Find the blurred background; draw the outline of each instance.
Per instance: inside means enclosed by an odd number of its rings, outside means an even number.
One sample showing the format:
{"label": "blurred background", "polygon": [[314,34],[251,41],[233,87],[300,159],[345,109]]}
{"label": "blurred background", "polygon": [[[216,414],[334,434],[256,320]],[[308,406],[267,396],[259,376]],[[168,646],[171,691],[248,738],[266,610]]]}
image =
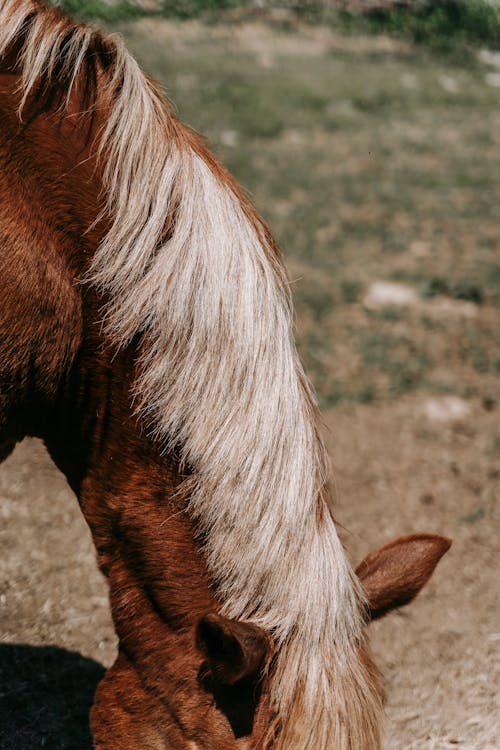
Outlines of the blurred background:
{"label": "blurred background", "polygon": [[[500,250],[500,3],[483,0],[353,0],[306,3],[239,2],[235,0],[143,0],[139,2],[66,0],[59,5],[78,17],[121,33],[144,69],[162,83],[179,117],[207,137],[211,146],[248,191],[282,247],[295,298],[297,344],[322,408],[336,494],[336,514],[350,558],[357,563],[368,551],[398,535],[424,531],[450,535],[454,545],[415,604],[371,626],[372,640],[389,692],[386,748],[390,750],[500,749],[500,571],[498,567],[500,456]],[[1,544],[0,598],[1,614],[0,679],[10,687],[0,695],[0,715],[10,717],[0,730],[0,748],[90,750],[85,716],[96,680],[115,655],[104,584],[95,568],[90,538],[69,490],[38,443],[26,441],[0,469]]]}

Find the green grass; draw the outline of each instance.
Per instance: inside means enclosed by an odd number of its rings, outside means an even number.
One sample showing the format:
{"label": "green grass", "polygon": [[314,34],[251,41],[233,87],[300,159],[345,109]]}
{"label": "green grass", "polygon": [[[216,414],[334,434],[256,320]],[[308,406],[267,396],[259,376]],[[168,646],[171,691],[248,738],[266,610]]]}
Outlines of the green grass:
{"label": "green grass", "polygon": [[412,390],[420,386],[426,385],[426,375],[431,363],[424,345],[416,344],[412,337],[407,335],[396,334],[385,330],[388,326],[378,325],[374,329],[361,335],[358,340],[358,345],[361,355],[364,372],[375,374],[380,373],[387,375],[387,388],[392,396],[397,396]]}
{"label": "green grass", "polygon": [[117,0],[109,2],[105,0],[52,0],[53,4],[59,6],[66,12],[77,18],[84,20],[99,19],[112,22],[142,16],[162,16],[183,19],[199,17],[214,17],[229,9],[246,5],[238,0],[159,0],[148,7],[142,5],[134,0]]}
{"label": "green grass", "polygon": [[490,455],[494,456],[499,455],[500,455],[500,433],[493,438],[492,443],[490,449]]}
{"label": "green grass", "polygon": [[[482,66],[455,67],[438,55],[420,56],[412,47],[387,50],[354,38],[317,47],[316,29],[293,31],[265,27],[244,30],[232,41],[233,26],[224,33],[213,27],[200,27],[195,43],[169,37],[172,53],[166,56],[162,42],[145,44],[144,32],[126,29],[133,47],[149,70],[164,80],[182,118],[209,137],[217,153],[248,189],[277,236],[290,267],[297,310],[298,344],[323,406],[395,398],[418,389],[465,394],[473,379],[485,378],[485,393],[494,388],[491,379],[497,372],[495,327],[480,318],[500,302],[500,281],[497,213],[500,169],[498,90],[487,84]],[[385,308],[377,312],[364,309],[363,298],[372,280],[394,278],[409,284],[421,294],[423,309]],[[472,303],[479,311],[479,319],[465,322],[460,316],[437,314],[430,305],[443,299]]]}
{"label": "green grass", "polygon": [[[394,41],[380,43],[377,37],[340,36],[313,25],[287,29],[270,24],[184,24],[179,21],[164,22],[155,18],[139,22],[109,24],[123,32],[141,64],[164,84],[180,117],[208,137],[214,150],[248,190],[284,250],[296,304],[298,346],[323,407],[391,399],[419,391],[499,398],[500,341],[496,320],[500,298],[498,211],[500,192],[500,128],[499,91],[485,80],[487,69],[480,64],[457,65],[436,51],[422,54],[416,45]],[[377,311],[366,309],[363,301],[372,281],[394,280],[411,285],[421,297],[416,308],[387,307]],[[465,304],[477,311],[473,317],[462,317]]]}
{"label": "green grass", "polygon": [[363,33],[378,34],[382,33],[400,37],[441,52],[457,51],[462,55],[469,46],[486,46],[493,49],[500,48],[500,7],[483,0],[421,0],[405,7],[396,7],[363,13],[347,9],[342,10],[328,2],[261,1],[249,0],[159,0],[145,8],[133,0],[116,0],[110,3],[105,0],[59,0],[58,4],[68,12],[83,20],[98,18],[110,21],[142,15],[161,15],[166,17],[183,19],[200,17],[211,21],[222,18],[225,12],[243,8],[263,13],[278,8],[286,9],[306,22],[327,24],[339,31],[352,34]]}
{"label": "green grass", "polygon": [[80,20],[89,21],[96,19],[111,22],[115,22],[130,19],[144,15],[143,10],[132,0],[117,0],[117,2],[109,3],[104,0],[53,0],[52,4],[59,6],[62,10]]}
{"label": "green grass", "polygon": [[473,524],[485,518],[487,514],[486,508],[484,506],[480,506],[475,510],[466,516],[462,517],[462,521],[469,524]]}
{"label": "green grass", "polygon": [[441,295],[447,295],[455,299],[459,299],[472,302],[480,305],[484,299],[484,293],[482,288],[466,279],[460,279],[455,281],[451,281],[440,277],[434,277],[425,280],[421,291],[423,296],[429,298]]}
{"label": "green grass", "polygon": [[352,12],[345,11],[339,15],[341,23],[348,30],[357,32],[361,30],[373,33],[385,33],[409,39],[417,44],[424,44],[435,50],[446,51],[471,45],[487,46],[496,50],[500,45],[500,8],[484,0],[434,0],[427,2],[415,2],[409,7],[395,7],[388,9],[379,9],[372,13],[360,15]]}

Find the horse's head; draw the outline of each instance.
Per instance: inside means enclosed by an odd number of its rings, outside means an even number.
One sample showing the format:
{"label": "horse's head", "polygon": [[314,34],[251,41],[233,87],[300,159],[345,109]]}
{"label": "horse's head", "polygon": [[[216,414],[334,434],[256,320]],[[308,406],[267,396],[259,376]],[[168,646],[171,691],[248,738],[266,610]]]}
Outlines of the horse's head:
{"label": "horse's head", "polygon": [[[262,678],[267,669],[272,667],[272,646],[269,637],[255,625],[230,619],[211,613],[201,618],[196,629],[196,644],[200,658],[199,682],[202,689],[212,696],[213,706],[221,724],[229,725],[235,740],[234,748],[256,748],[270,723],[269,710],[265,692],[265,682]],[[429,579],[440,559],[450,547],[452,541],[442,536],[430,534],[416,534],[398,538],[368,554],[356,569],[368,603],[368,621],[377,619],[413,600]],[[205,745],[193,745],[193,747],[204,749]]]}

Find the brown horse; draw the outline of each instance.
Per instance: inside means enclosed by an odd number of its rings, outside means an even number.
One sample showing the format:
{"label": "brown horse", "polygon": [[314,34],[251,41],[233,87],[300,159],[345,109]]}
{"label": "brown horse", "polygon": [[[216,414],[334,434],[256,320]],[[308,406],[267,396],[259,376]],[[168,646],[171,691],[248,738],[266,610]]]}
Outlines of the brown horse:
{"label": "brown horse", "polygon": [[268,231],[239,187],[208,151],[199,137],[176,120],[154,82],[145,77],[119,40],[77,24],[37,0],[0,0],[0,281],[0,458],[26,435],[40,436],[75,492],[94,538],[99,564],[109,582],[112,614],[119,640],[118,658],[99,686],[90,718],[96,749],[238,750],[375,750],[379,748],[380,686],[363,638],[365,621],[411,600],[425,582],[450,542],[439,536],[421,535],[400,539],[368,556],[357,571],[365,592],[348,564],[329,509],[324,450],[317,427],[316,410],[292,342],[289,290],[278,251]]}

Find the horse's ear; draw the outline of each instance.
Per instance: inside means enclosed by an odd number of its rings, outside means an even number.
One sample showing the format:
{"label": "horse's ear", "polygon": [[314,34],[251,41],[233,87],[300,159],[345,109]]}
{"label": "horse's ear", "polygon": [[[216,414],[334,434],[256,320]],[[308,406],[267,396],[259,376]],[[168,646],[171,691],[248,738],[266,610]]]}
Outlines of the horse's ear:
{"label": "horse's ear", "polygon": [[226,618],[213,612],[201,618],[196,629],[196,645],[203,656],[212,675],[219,683],[230,685],[246,677],[259,674],[270,652],[270,641],[263,630],[252,624]]}
{"label": "horse's ear", "polygon": [[399,538],[367,555],[356,570],[368,600],[371,620],[376,619],[392,610],[410,602],[428,581],[440,559],[451,546],[451,540],[442,536],[430,534],[418,534]]}

